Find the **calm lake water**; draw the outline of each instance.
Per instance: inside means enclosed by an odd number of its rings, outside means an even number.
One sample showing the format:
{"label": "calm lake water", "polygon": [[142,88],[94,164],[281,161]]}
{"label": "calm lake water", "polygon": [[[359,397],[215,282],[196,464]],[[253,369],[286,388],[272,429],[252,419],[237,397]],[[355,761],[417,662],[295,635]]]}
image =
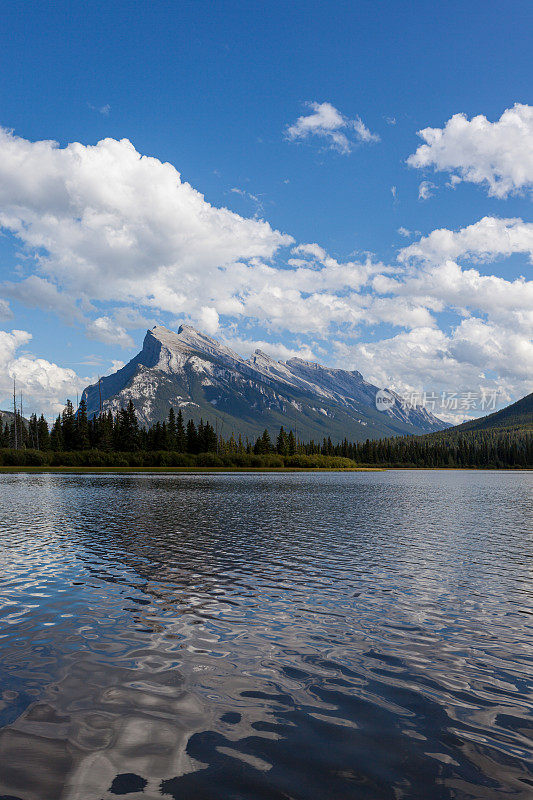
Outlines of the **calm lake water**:
{"label": "calm lake water", "polygon": [[532,731],[533,692],[532,473],[402,471],[377,473],[162,475],[0,475],[0,727],[0,797],[21,800],[90,800],[175,798],[181,800],[437,799],[533,798]]}

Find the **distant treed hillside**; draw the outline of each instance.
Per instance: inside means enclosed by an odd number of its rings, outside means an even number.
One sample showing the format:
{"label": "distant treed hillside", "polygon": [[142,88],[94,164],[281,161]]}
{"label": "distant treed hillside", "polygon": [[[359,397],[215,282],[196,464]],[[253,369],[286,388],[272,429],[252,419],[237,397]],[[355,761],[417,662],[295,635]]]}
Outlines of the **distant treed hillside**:
{"label": "distant treed hillside", "polygon": [[[466,467],[470,466],[489,467],[533,467],[533,394],[530,394],[498,412],[440,431],[414,437],[413,446],[422,464],[429,465]],[[391,440],[397,450],[403,440],[409,449],[408,440],[399,439]]]}
{"label": "distant treed hillside", "polygon": [[481,418],[469,421],[443,431],[428,434],[423,438],[439,438],[450,439],[455,437],[474,433],[494,431],[500,433],[506,431],[533,431],[533,392],[523,398],[501,410]]}

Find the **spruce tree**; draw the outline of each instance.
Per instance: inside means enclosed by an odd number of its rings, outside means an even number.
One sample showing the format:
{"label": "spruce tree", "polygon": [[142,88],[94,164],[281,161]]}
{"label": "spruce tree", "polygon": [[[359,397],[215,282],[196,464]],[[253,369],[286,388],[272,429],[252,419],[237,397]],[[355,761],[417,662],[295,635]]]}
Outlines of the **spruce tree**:
{"label": "spruce tree", "polygon": [[281,426],[277,439],[276,444],[276,452],[281,455],[288,455],[288,438],[283,426]]}
{"label": "spruce tree", "polygon": [[186,436],[181,407],[178,411],[176,425],[176,450],[181,453],[184,453],[186,450]]}
{"label": "spruce tree", "polygon": [[97,448],[103,451],[109,451],[113,449],[114,442],[113,439],[113,416],[111,411],[108,411],[101,414],[95,421],[95,435]]}
{"label": "spruce tree", "polygon": [[161,425],[161,434],[160,445],[159,449],[164,450],[168,450],[168,431],[167,424],[164,420]]}
{"label": "spruce tree", "polygon": [[121,451],[132,452],[138,449],[139,439],[139,429],[134,407],[131,398],[126,409],[122,408],[117,416],[115,424],[115,434],[116,448]]}
{"label": "spruce tree", "polygon": [[186,451],[189,453],[198,453],[198,446],[197,431],[194,422],[191,418],[187,423],[186,432]]}
{"label": "spruce tree", "polygon": [[82,397],[76,416],[76,431],[75,442],[77,450],[84,450],[89,449],[89,429],[87,415],[87,405],[84,397]]}
{"label": "spruce tree", "polygon": [[61,417],[59,415],[55,420],[50,437],[50,446],[53,451],[62,451],[64,447],[63,433],[61,421]]}
{"label": "spruce tree", "polygon": [[266,453],[270,453],[272,449],[272,445],[270,435],[266,428],[263,433],[262,438],[263,451],[266,455]]}
{"label": "spruce tree", "polygon": [[254,452],[257,454],[267,454],[271,452],[272,448],[271,441],[269,433],[267,429],[265,429],[261,437],[258,438],[254,446]]}
{"label": "spruce tree", "polygon": [[291,456],[296,454],[297,447],[296,446],[296,439],[291,429],[287,438],[287,445],[288,455]]}
{"label": "spruce tree", "polygon": [[139,428],[134,406],[133,401],[130,399],[128,403],[127,411],[128,429],[130,439],[129,442],[131,451],[137,450],[139,445]]}
{"label": "spruce tree", "polygon": [[205,452],[217,452],[218,447],[218,443],[216,434],[215,430],[212,425],[207,421],[204,427],[204,442]]}
{"label": "spruce tree", "polygon": [[204,427],[203,418],[201,418],[197,428],[197,452],[206,452],[205,439],[205,431]]}
{"label": "spruce tree", "polygon": [[175,451],[177,446],[177,430],[175,413],[173,408],[171,407],[169,412],[167,428],[167,437],[166,448],[171,451]]}
{"label": "spruce tree", "polygon": [[37,431],[38,445],[39,449],[45,451],[50,450],[51,446],[50,441],[50,434],[48,424],[43,414],[42,413],[38,420],[37,425]]}
{"label": "spruce tree", "polygon": [[69,399],[67,399],[65,408],[62,413],[62,418],[61,422],[63,441],[63,449],[68,450],[66,451],[75,449],[76,443],[76,427],[74,411],[72,403]]}
{"label": "spruce tree", "polygon": [[18,439],[18,443],[20,448],[26,448],[31,446],[28,427],[19,411],[17,409],[16,416],[16,420]]}
{"label": "spruce tree", "polygon": [[160,450],[164,449],[165,445],[165,432],[161,423],[157,421],[153,430],[152,439],[152,446],[154,450]]}
{"label": "spruce tree", "polygon": [[38,449],[37,419],[36,413],[32,413],[29,420],[29,444],[32,449]]}

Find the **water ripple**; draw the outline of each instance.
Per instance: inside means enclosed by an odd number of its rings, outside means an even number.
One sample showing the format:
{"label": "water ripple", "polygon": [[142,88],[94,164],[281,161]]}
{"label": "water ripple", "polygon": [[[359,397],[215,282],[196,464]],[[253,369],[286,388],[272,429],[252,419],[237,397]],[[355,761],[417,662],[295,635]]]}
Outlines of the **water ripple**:
{"label": "water ripple", "polygon": [[533,790],[532,737],[533,614],[531,517],[533,477],[530,473],[404,472],[369,474],[209,475],[1,475],[0,571],[0,796],[29,800],[107,800],[120,795],[135,798],[312,800],[338,798],[445,800],[531,798]]}

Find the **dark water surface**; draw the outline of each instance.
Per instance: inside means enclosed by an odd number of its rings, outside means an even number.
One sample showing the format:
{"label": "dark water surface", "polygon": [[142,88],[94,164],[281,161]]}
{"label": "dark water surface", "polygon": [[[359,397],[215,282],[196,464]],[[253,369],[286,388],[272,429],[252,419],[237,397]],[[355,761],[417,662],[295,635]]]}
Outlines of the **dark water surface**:
{"label": "dark water surface", "polygon": [[91,800],[171,798],[182,800],[374,799],[533,798],[532,738],[533,606],[531,517],[533,474],[484,472],[386,472],[382,473],[161,475],[0,475],[0,796],[25,800]]}

